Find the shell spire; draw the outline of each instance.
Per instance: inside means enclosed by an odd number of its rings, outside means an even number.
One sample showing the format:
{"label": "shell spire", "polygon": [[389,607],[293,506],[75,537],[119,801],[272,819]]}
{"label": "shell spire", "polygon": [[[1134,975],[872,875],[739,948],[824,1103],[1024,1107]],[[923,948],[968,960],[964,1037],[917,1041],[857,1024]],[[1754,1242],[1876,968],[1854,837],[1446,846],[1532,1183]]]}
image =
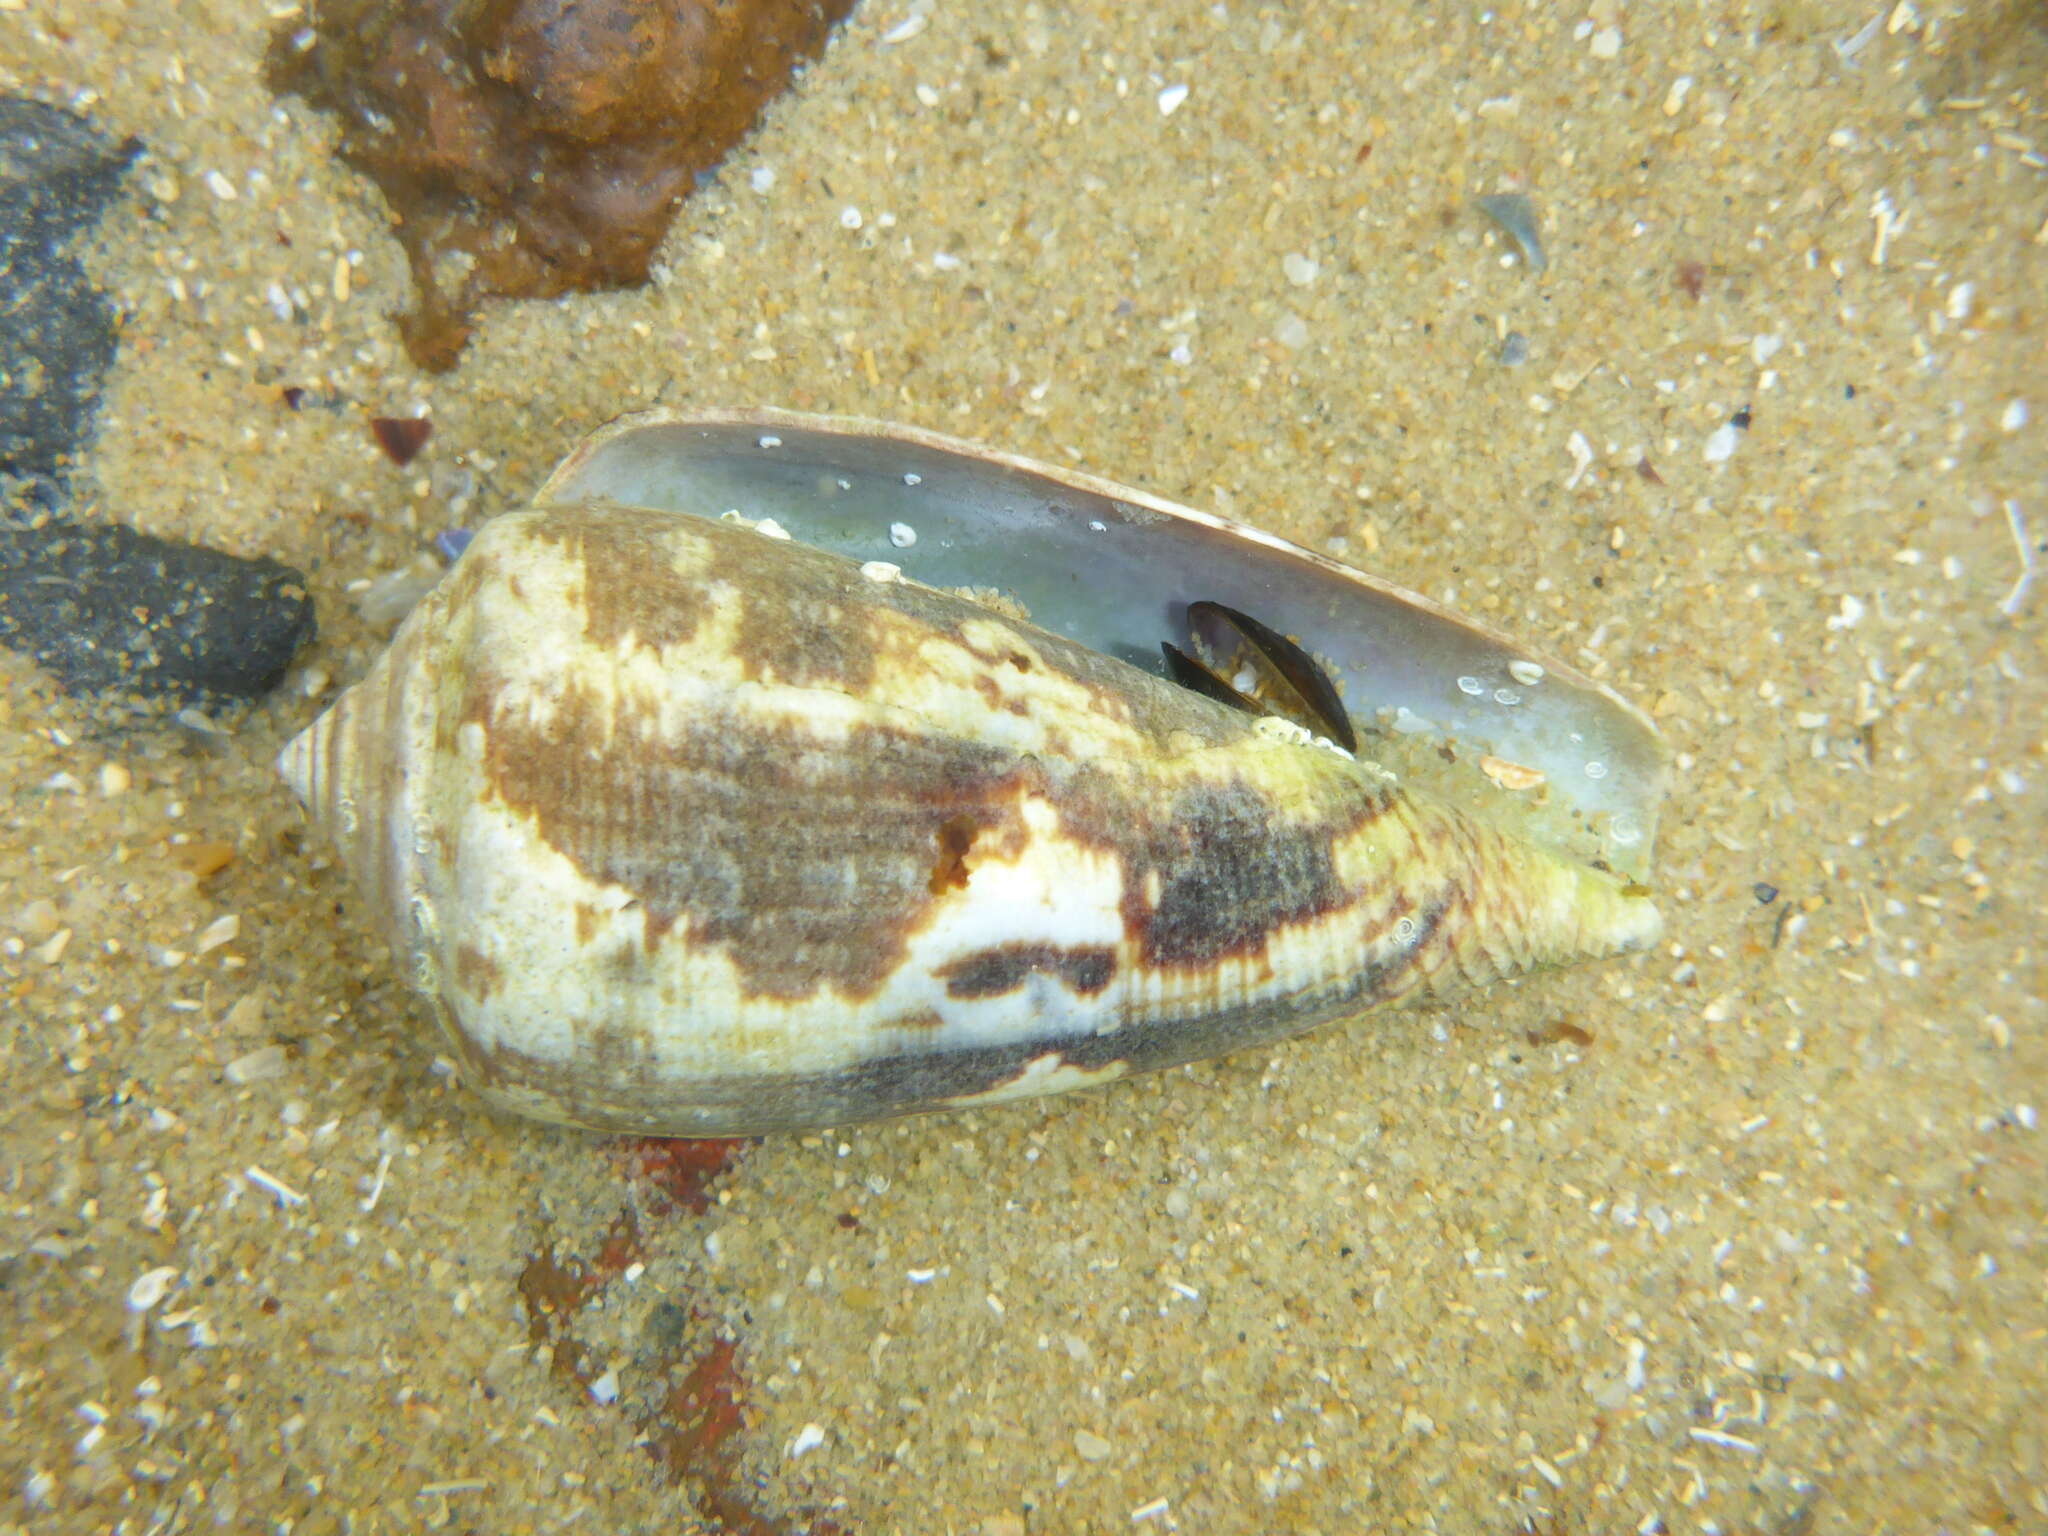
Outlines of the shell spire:
{"label": "shell spire", "polygon": [[1646,947],[1662,932],[1661,916],[1646,888],[1516,839],[1433,801],[1405,796],[1407,838],[1380,842],[1380,879],[1424,908],[1419,922],[1435,927],[1433,943],[1415,942],[1409,961],[1429,994],[1478,985],[1537,969],[1608,957]]}
{"label": "shell spire", "polygon": [[422,743],[405,726],[400,711],[418,701],[408,684],[419,634],[426,634],[430,646],[439,633],[434,594],[416,610],[368,674],[282,749],[275,763],[278,772],[339,851],[381,932],[403,956],[412,935],[400,930],[423,879],[421,841],[414,836],[418,810],[405,792],[407,778],[417,765]]}

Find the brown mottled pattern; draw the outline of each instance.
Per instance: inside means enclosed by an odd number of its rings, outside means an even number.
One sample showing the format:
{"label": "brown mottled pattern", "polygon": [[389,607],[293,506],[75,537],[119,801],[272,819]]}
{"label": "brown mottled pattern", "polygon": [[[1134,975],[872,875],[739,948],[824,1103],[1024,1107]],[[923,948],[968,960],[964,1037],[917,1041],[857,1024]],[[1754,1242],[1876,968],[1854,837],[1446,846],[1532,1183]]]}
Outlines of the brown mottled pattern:
{"label": "brown mottled pattern", "polygon": [[[1215,760],[1197,770],[1164,768],[1175,754],[1244,737],[1250,726],[1209,701],[947,595],[861,577],[850,562],[723,525],[689,524],[685,536],[703,556],[681,571],[659,535],[668,521],[625,509],[586,507],[534,520],[535,531],[569,517],[589,575],[582,608],[614,603],[605,582],[669,592],[670,600],[703,613],[712,584],[742,595],[732,653],[754,675],[860,694],[887,666],[894,685],[915,677],[919,646],[947,639],[1010,671],[1028,642],[1051,672],[1092,690],[1105,714],[1151,737],[1159,764],[1139,750],[1107,760],[1016,750],[976,738],[974,725],[860,723],[846,740],[738,705],[713,708],[661,735],[647,703],[570,675],[559,680],[543,730],[492,673],[488,638],[475,637],[456,712],[484,725],[486,785],[591,879],[630,892],[642,910],[650,949],[681,922],[693,944],[723,946],[753,997],[795,1000],[830,985],[852,1001],[876,995],[940,900],[972,878],[972,857],[1014,856],[1027,838],[1019,807],[1029,797],[1051,805],[1066,836],[1116,857],[1124,869],[1124,930],[1144,966],[1186,973],[1265,954],[1276,932],[1333,918],[1367,898],[1388,906],[1388,924],[1420,908],[1406,952],[1348,991],[1354,997],[1403,990],[1442,965],[1465,966],[1449,941],[1472,924],[1469,884],[1425,880],[1412,897],[1386,885],[1491,857],[1492,841],[1434,810],[1421,815],[1376,779],[1320,755],[1297,759],[1300,782],[1266,788]],[[1114,958],[1024,948],[966,958],[947,978],[955,996],[999,996],[1041,970],[1084,994],[1110,984]],[[1335,873],[1337,845],[1362,834],[1385,843],[1386,878],[1352,890]],[[643,636],[616,611],[591,632]]]}
{"label": "brown mottled pattern", "polygon": [[[1163,870],[1168,894],[1159,913],[1136,917],[1160,963],[1187,965],[1254,948],[1267,927],[1323,911],[1331,901],[1327,831],[1275,832],[1273,806],[1250,791],[1211,790],[1161,812],[1142,764],[1114,773],[1035,757],[943,731],[861,725],[850,742],[813,743],[799,727],[766,722],[744,709],[704,714],[670,737],[654,734],[640,704],[564,677],[542,730],[519,708],[500,709],[505,687],[488,660],[488,640],[475,636],[476,653],[456,684],[453,715],[483,724],[488,788],[532,821],[539,835],[593,879],[630,891],[643,906],[650,945],[686,916],[692,943],[724,944],[754,995],[795,999],[828,984],[854,999],[873,994],[897,965],[939,891],[965,880],[967,847],[1014,853],[1024,835],[1018,808],[1025,795],[1047,798],[1067,821],[1123,855],[1131,871]],[[632,565],[589,567],[582,609],[613,603],[598,581],[637,584],[702,611],[707,583],[725,582],[744,596],[734,655],[756,675],[859,691],[884,639],[912,647],[920,636],[949,638],[1021,674],[1032,666],[975,605],[906,584],[870,582],[845,561],[720,525],[688,524],[688,537],[710,546],[701,571],[679,571],[658,540],[643,549],[612,528],[647,517],[621,508],[587,507],[530,521],[535,534],[567,516],[575,531],[545,534],[582,552],[636,549]],[[1244,734],[1245,725],[1183,692],[1051,636],[1031,634],[1046,664],[1096,692],[1112,715],[1198,745]],[[615,616],[596,625],[584,615],[585,629],[611,636],[643,630]],[[876,631],[873,613],[912,620]]]}
{"label": "brown mottled pattern", "polygon": [[[861,725],[842,749],[818,750],[741,712],[701,717],[682,738],[635,737],[632,721],[613,720],[585,689],[565,688],[547,732],[503,716],[485,730],[485,771],[495,794],[533,820],[543,839],[594,879],[633,892],[645,912],[649,945],[686,917],[691,942],[725,945],[756,996],[803,997],[827,982],[852,998],[872,995],[894,971],[943,889],[968,881],[967,849],[1020,847],[1024,796],[1047,798],[1071,830],[1094,826],[1094,839],[1124,863],[1124,922],[1150,966],[1200,968],[1226,957],[1261,953],[1273,929],[1325,916],[1353,899],[1331,873],[1331,840],[1378,814],[1378,800],[1363,794],[1349,823],[1288,826],[1264,796],[1238,784],[1190,788],[1160,811],[1142,799],[1147,782],[1101,772],[1054,773],[1031,758],[958,737]],[[987,995],[1021,984],[1033,956],[1016,953],[954,978],[954,995]],[[1081,994],[1099,990],[1111,977],[1090,951],[1048,966]],[[1157,908],[1142,897],[1152,872],[1160,875]]]}
{"label": "brown mottled pattern", "polygon": [[974,818],[956,814],[940,825],[937,835],[937,856],[929,881],[929,889],[935,897],[950,889],[962,889],[968,885],[970,875],[965,857],[973,847],[979,828]]}
{"label": "brown mottled pattern", "polygon": [[[797,999],[827,983],[852,999],[876,993],[934,907],[935,862],[960,843],[1014,849],[1024,836],[1019,804],[1028,795],[1049,801],[1067,826],[1119,856],[1125,867],[1125,925],[1152,966],[1194,968],[1262,951],[1274,928],[1327,915],[1352,899],[1331,874],[1331,841],[1377,814],[1379,802],[1363,791],[1349,822],[1291,826],[1264,796],[1239,784],[1195,786],[1158,808],[1149,781],[1103,772],[1057,772],[1033,758],[960,737],[860,725],[849,742],[823,751],[742,711],[704,716],[679,738],[645,737],[584,689],[566,686],[544,732],[512,714],[489,722],[485,769],[494,793],[533,821],[540,835],[593,879],[631,891],[643,906],[650,945],[686,916],[692,943],[724,944],[754,995]],[[1160,877],[1158,906],[1144,902],[1148,875]]]}
{"label": "brown mottled pattern", "polygon": [[454,963],[455,976],[458,986],[471,997],[479,1001],[487,1001],[498,988],[502,980],[501,967],[481,950],[473,945],[465,943],[457,946]]}
{"label": "brown mottled pattern", "polygon": [[1004,995],[1023,987],[1032,974],[1056,975],[1071,992],[1087,997],[1103,991],[1114,977],[1117,963],[1115,951],[1107,946],[1062,947],[1046,944],[1012,943],[971,954],[942,968],[937,975],[946,983],[948,996],[963,999]]}
{"label": "brown mottled pattern", "polygon": [[[1351,899],[1333,874],[1331,844],[1340,829],[1327,825],[1291,825],[1264,794],[1239,783],[1194,786],[1178,795],[1165,822],[1149,828],[1128,863],[1123,909],[1127,931],[1138,940],[1148,964],[1199,967],[1225,957],[1260,953],[1274,928],[1322,917]],[[1156,872],[1161,886],[1156,906],[1145,905],[1147,878]],[[1361,816],[1375,813],[1369,800],[1360,805]]]}
{"label": "brown mottled pattern", "polygon": [[541,836],[594,880],[629,890],[643,907],[650,945],[686,916],[692,943],[725,944],[755,995],[794,999],[829,983],[851,997],[870,996],[901,961],[904,945],[932,904],[932,864],[945,827],[966,816],[984,837],[1018,838],[1017,804],[1030,767],[996,748],[961,739],[863,725],[844,749],[820,750],[743,712],[708,714],[677,739],[641,736],[632,718],[618,719],[587,690],[569,686],[544,732],[510,716],[492,720],[486,732],[486,773],[496,795],[532,820]]}
{"label": "brown mottled pattern", "polygon": [[628,639],[650,648],[687,644],[694,636],[705,612],[707,594],[701,577],[676,568],[675,522],[625,514],[624,509],[601,503],[565,507],[528,521],[529,535],[538,542],[556,545],[582,566],[584,575],[579,610],[587,637],[601,648],[612,649]]}

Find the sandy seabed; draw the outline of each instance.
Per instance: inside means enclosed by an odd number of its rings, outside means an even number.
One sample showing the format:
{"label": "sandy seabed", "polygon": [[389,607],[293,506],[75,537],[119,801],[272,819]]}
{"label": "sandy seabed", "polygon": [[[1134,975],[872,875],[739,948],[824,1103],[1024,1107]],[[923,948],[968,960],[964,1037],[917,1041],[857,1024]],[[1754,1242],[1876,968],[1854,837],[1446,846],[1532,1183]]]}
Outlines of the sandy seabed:
{"label": "sandy seabed", "polygon": [[[215,741],[64,701],[24,661],[1,661],[0,1532],[775,1529],[884,1533],[2048,1531],[2044,905],[2048,903],[2046,581],[2024,581],[2048,531],[2048,12],[2038,3],[1311,6],[873,1],[678,221],[646,290],[494,307],[456,372],[417,374],[387,318],[409,295],[375,192],[329,160],[332,122],[262,89],[261,48],[287,7],[250,0],[0,0],[0,86],[72,105],[148,145],[90,256],[125,325],[83,494],[106,516],[306,569],[324,631],[285,689]],[[1080,1096],[758,1144],[696,1215],[654,1199],[612,1142],[492,1119],[451,1080],[355,902],[268,768],[277,746],[376,653],[349,589],[415,560],[435,530],[517,506],[572,443],[610,415],[648,405],[766,404],[897,418],[1106,475],[1264,526],[1470,611],[1598,675],[1655,714],[1678,757],[1656,879],[1670,930],[1657,950]],[[720,1336],[736,1340],[745,1411],[718,1488],[663,1476],[668,1380]],[[577,1322],[579,1377],[532,1322],[535,1255],[594,1254],[627,1206],[635,1257]],[[1534,274],[1471,201],[1504,190],[1534,199],[1549,260]],[[433,439],[405,470],[376,452],[364,417],[428,412]]]}

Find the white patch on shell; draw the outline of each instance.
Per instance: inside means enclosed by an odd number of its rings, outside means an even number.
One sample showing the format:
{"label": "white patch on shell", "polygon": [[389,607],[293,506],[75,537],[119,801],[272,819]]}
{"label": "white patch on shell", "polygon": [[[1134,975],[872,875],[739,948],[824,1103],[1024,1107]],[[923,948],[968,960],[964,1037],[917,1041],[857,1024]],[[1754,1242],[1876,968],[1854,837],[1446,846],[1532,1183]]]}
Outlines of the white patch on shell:
{"label": "white patch on shell", "polygon": [[1316,735],[1300,725],[1279,716],[1260,716],[1252,725],[1256,734],[1291,745],[1315,748],[1328,751],[1349,761],[1355,760],[1352,754],[1325,737]]}
{"label": "white patch on shell", "polygon": [[901,576],[901,568],[889,562],[876,560],[865,562],[860,566],[860,574],[866,579],[880,583],[887,583],[899,580]]}
{"label": "white patch on shell", "polygon": [[1016,1077],[981,1092],[956,1096],[944,1101],[948,1106],[961,1108],[1002,1103],[1018,1099],[1101,1085],[1122,1078],[1129,1070],[1127,1062],[1115,1061],[1096,1069],[1075,1067],[1055,1051],[1028,1060]]}
{"label": "white patch on shell", "polygon": [[[944,1022],[921,1038],[943,1049],[997,1045],[1046,1036],[1109,1032],[1117,1028],[1119,998],[1127,995],[1130,956],[1124,951],[1123,868],[1118,857],[1062,838],[1057,813],[1042,801],[1025,800],[1020,809],[1028,836],[1013,862],[977,859],[972,849],[967,855],[969,876],[966,888],[948,893],[886,987],[881,1003],[886,1011],[910,1015],[928,1008]],[[1008,992],[978,997],[951,997],[941,976],[953,964],[1012,946],[1065,950],[1107,948],[1117,955],[1117,974],[1100,993],[1085,997],[1070,990],[1057,975],[1034,971]]]}

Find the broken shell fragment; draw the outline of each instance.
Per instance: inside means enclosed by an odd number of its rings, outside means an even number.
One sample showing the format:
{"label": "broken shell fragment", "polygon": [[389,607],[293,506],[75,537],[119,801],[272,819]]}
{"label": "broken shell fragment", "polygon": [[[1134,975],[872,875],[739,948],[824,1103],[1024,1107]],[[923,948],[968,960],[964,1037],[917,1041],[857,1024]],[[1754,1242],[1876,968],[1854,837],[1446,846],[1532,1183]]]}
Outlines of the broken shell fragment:
{"label": "broken shell fragment", "polygon": [[[1577,853],[1447,802],[1277,716],[1254,716],[1054,630],[1063,614],[1092,637],[1099,622],[1054,583],[1016,579],[999,513],[1041,521],[1037,558],[1111,513],[1134,547],[1151,533],[1172,566],[1193,533],[1213,588],[1237,599],[1240,572],[1214,566],[1238,545],[1295,560],[1321,586],[1297,595],[1321,627],[1265,607],[1262,622],[1324,666],[1354,621],[1332,602],[1365,591],[1369,614],[1397,612],[1398,593],[1250,531],[922,435],[793,417],[735,413],[626,428],[569,461],[534,510],[490,522],[363,680],[285,749],[279,768],[338,845],[406,972],[484,1096],[502,1109],[593,1128],[697,1137],[819,1126],[1075,1088],[1276,1039],[1378,1004],[1645,944],[1660,924],[1646,890]],[[881,521],[919,528],[883,580],[872,547],[826,548],[817,509],[855,494]],[[693,432],[714,428],[714,466],[742,462],[718,429],[743,422],[756,464],[797,442],[801,473],[732,478],[714,495]],[[999,583],[1012,602],[991,605],[926,583],[956,572]],[[1523,653],[1430,607],[1425,620],[1500,647],[1500,672]],[[1053,485],[1071,519],[1045,537],[1043,507]],[[1544,688],[1592,688],[1545,661]],[[925,492],[970,489],[983,477],[975,510]],[[897,494],[883,498],[865,478],[893,463]],[[771,539],[747,522],[771,517],[793,537]],[[1134,651],[1163,669],[1157,632]],[[1127,596],[1108,575],[1100,607]]]}
{"label": "broken shell fragment", "polygon": [[1506,790],[1519,791],[1534,789],[1544,784],[1546,776],[1540,771],[1490,755],[1480,758],[1480,768],[1492,782]]}

